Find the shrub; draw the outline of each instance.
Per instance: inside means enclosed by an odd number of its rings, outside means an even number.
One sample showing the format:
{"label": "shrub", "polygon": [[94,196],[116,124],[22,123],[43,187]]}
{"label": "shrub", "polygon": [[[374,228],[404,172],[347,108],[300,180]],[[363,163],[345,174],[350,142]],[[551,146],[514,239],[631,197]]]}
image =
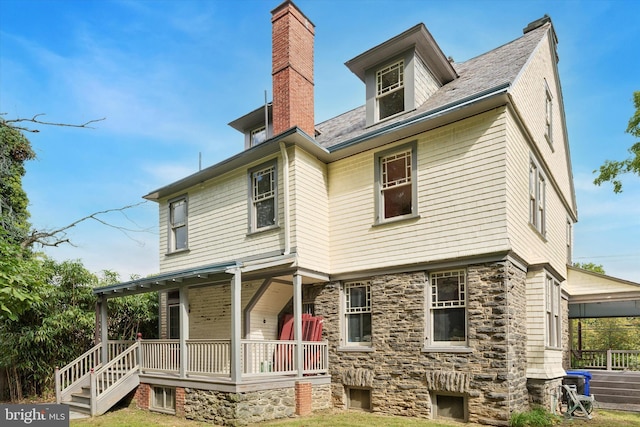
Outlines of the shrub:
{"label": "shrub", "polygon": [[539,407],[530,411],[518,413],[519,412],[514,412],[511,417],[510,422],[510,427],[549,427],[559,422],[561,418],[559,416],[552,414],[543,408]]}

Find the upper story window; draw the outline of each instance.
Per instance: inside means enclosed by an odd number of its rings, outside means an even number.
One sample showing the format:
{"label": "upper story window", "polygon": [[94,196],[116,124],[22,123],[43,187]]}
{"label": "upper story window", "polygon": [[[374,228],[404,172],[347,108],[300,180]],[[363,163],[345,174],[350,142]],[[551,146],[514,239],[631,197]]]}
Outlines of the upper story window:
{"label": "upper story window", "polygon": [[255,129],[250,132],[250,146],[252,147],[266,141],[267,137],[266,129],[265,125]]}
{"label": "upper story window", "polygon": [[430,314],[430,345],[439,346],[465,346],[467,339],[466,283],[466,270],[461,270],[448,271],[432,273],[430,277],[430,298],[429,302]]}
{"label": "upper story window", "polygon": [[347,345],[371,346],[371,340],[372,329],[371,320],[371,286],[369,281],[359,281],[355,282],[345,283],[344,288],[344,300],[345,304],[344,308],[345,318],[345,335]]}
{"label": "upper story window", "polygon": [[260,166],[251,170],[249,174],[250,182],[250,231],[259,231],[276,225],[277,211],[277,188],[276,161],[269,164]]}
{"label": "upper story window", "polygon": [[550,145],[554,144],[553,143],[553,101],[550,89],[545,80],[545,133],[545,137]]}
{"label": "upper story window", "polygon": [[529,204],[529,219],[530,223],[541,235],[545,236],[546,231],[545,206],[546,180],[538,164],[532,159],[530,163],[529,190],[530,197]]}
{"label": "upper story window", "polygon": [[377,203],[378,207],[377,217],[379,223],[390,219],[414,215],[417,211],[416,204],[417,192],[415,187],[416,175],[415,145],[414,143],[378,154],[376,163],[378,184],[379,190]]}
{"label": "upper story window", "polygon": [[560,348],[562,345],[562,328],[561,305],[561,288],[559,282],[549,275],[547,275],[546,278],[545,294],[546,312],[546,324],[547,328],[546,341],[546,345],[555,348]]}
{"label": "upper story window", "polygon": [[404,111],[405,110],[404,81],[404,60],[401,60],[376,71],[376,92],[378,115],[378,121]]}
{"label": "upper story window", "polygon": [[188,228],[187,221],[187,200],[186,196],[184,196],[169,202],[169,252],[172,252],[187,249]]}

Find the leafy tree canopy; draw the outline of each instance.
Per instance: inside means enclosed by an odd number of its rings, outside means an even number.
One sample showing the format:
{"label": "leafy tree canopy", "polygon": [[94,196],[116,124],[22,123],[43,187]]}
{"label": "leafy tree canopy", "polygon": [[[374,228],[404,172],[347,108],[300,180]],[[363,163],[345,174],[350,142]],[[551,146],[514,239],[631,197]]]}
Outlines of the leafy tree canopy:
{"label": "leafy tree canopy", "polygon": [[[640,177],[640,141],[632,145],[628,150],[631,156],[624,160],[618,161],[607,160],[600,166],[599,170],[593,171],[598,174],[593,183],[599,186],[605,182],[611,182],[613,185],[613,190],[616,194],[622,192],[622,183],[618,176],[625,174],[632,173]],[[627,127],[626,132],[637,138],[640,138],[640,90],[633,93],[633,102],[636,110],[630,119]]]}
{"label": "leafy tree canopy", "polygon": [[605,274],[604,266],[590,262],[588,263],[574,263],[573,265],[576,267],[586,270],[602,274]]}

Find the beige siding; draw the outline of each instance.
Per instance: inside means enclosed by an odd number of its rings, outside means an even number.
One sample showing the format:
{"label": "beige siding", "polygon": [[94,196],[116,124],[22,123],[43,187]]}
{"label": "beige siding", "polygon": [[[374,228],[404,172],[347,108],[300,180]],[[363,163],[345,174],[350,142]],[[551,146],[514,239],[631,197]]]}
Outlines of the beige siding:
{"label": "beige siding", "polygon": [[[533,138],[536,146],[540,151],[560,189],[561,194],[568,203],[572,205],[571,185],[571,172],[568,167],[567,138],[563,125],[564,120],[563,103],[559,80],[554,58],[556,53],[551,50],[548,36],[543,39],[532,57],[515,83],[511,91],[515,105]],[[553,136],[551,145],[545,136],[546,124],[546,99],[545,80],[552,97],[552,109]],[[575,211],[575,205],[571,208]]]}
{"label": "beige siding", "polygon": [[292,298],[293,288],[291,284],[275,283],[271,283],[268,288],[260,298],[253,308],[250,313],[250,325],[248,331],[247,338],[251,339],[270,340],[278,339],[278,314]]}
{"label": "beige siding", "polygon": [[[336,273],[481,254],[510,249],[506,232],[505,149],[505,117],[504,108],[479,115],[455,124],[422,134],[417,137],[417,162],[418,210],[421,218],[375,226],[374,164],[375,152],[362,153],[329,165],[329,181],[332,272]],[[397,145],[413,140],[398,141]]]}
{"label": "beige siding", "polygon": [[440,84],[434,77],[420,56],[416,52],[414,59],[415,87],[415,108],[419,107],[423,103],[435,92],[440,88]]}
{"label": "beige siding", "polygon": [[[159,205],[160,213],[160,272],[171,271],[244,258],[275,251],[281,251],[284,245],[282,228],[248,235],[248,190],[248,170],[274,158],[270,158],[250,165],[246,168],[232,172],[205,183],[201,186],[191,188],[188,193],[188,252],[167,254],[168,218],[168,199],[162,200]],[[278,185],[279,199],[278,204],[279,224],[283,224],[282,169],[282,161],[278,157]]]}
{"label": "beige siding", "polygon": [[296,148],[293,158],[293,172],[291,176],[291,193],[292,245],[297,251],[299,258],[300,265],[313,270],[327,272],[329,271],[329,210],[327,166],[300,148]]}
{"label": "beige siding", "polygon": [[536,270],[527,274],[527,287],[526,291],[527,305],[527,377],[531,378],[548,379],[563,376],[565,373],[562,367],[563,351],[556,349],[548,349],[545,344],[546,325],[545,320],[545,280],[546,274],[544,270]]}
{"label": "beige siding", "polygon": [[544,237],[530,224],[529,213],[529,167],[532,157],[540,164],[541,160],[534,155],[526,138],[513,117],[510,113],[507,128],[507,192],[508,196],[507,217],[509,233],[513,249],[527,264],[549,263],[566,278],[566,261],[567,257],[566,232],[566,223],[568,214],[559,195],[552,184],[551,178],[546,174],[546,193],[545,208],[546,232]]}

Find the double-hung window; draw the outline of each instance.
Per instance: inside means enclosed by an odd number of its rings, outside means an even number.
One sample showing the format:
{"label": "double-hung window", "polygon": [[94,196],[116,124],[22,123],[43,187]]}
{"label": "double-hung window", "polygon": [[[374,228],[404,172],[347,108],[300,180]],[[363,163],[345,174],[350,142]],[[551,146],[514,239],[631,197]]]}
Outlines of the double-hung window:
{"label": "double-hung window", "polygon": [[547,346],[560,349],[562,341],[561,298],[561,288],[559,282],[549,275],[546,275],[545,286],[546,321],[547,331],[546,342]]}
{"label": "double-hung window", "polygon": [[546,232],[545,207],[545,203],[546,183],[545,178],[537,163],[532,159],[530,163],[529,188],[529,220],[532,226],[544,237]]}
{"label": "double-hung window", "polygon": [[249,174],[250,184],[250,231],[258,231],[276,226],[277,210],[277,183],[276,162],[272,162],[251,170]]}
{"label": "double-hung window", "polygon": [[437,346],[465,346],[467,339],[466,280],[466,270],[455,270],[453,271],[435,272],[430,275],[430,330],[431,336],[430,345]]}
{"label": "double-hung window", "polygon": [[371,345],[371,335],[372,331],[371,322],[371,284],[367,281],[358,281],[356,282],[345,283],[344,288],[344,296],[345,306],[344,310],[345,316],[345,333],[347,345]]}
{"label": "double-hung window", "polygon": [[400,217],[416,215],[416,173],[415,144],[412,143],[391,151],[386,151],[376,156],[376,164],[378,185],[377,216],[378,222]]}
{"label": "double-hung window", "polygon": [[405,110],[404,87],[404,60],[399,61],[380,69],[376,73],[376,96],[377,102],[378,120],[381,120],[401,112]]}
{"label": "double-hung window", "polygon": [[187,197],[180,197],[169,202],[169,252],[172,252],[187,249],[187,240],[188,236],[187,229]]}
{"label": "double-hung window", "polygon": [[261,126],[261,127],[255,129],[250,132],[250,146],[252,147],[257,145],[267,140],[266,128],[265,126]]}

